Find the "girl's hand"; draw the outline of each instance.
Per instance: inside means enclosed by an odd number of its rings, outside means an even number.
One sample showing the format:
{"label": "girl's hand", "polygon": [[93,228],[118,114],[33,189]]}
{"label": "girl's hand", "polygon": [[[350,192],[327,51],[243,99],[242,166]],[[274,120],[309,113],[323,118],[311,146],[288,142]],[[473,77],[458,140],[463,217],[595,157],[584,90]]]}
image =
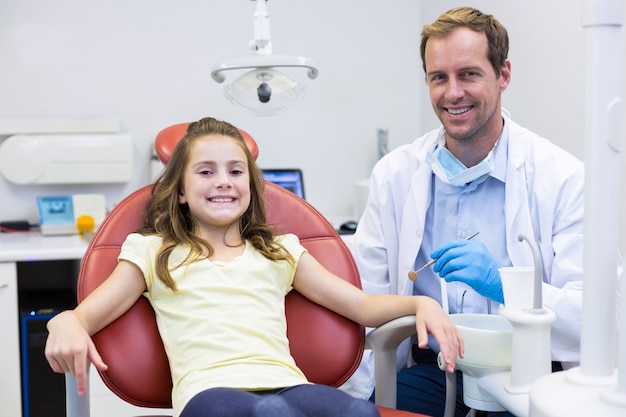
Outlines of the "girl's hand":
{"label": "girl's hand", "polygon": [[82,325],[74,311],[65,311],[52,318],[47,325],[49,333],[45,348],[45,355],[53,371],[59,373],[69,372],[75,376],[77,381],[78,395],[84,395],[86,391],[88,358],[98,370],[104,370],[108,368],[97,351],[89,335]]}
{"label": "girl's hand", "polygon": [[416,326],[419,348],[427,348],[428,344],[428,333],[432,334],[435,338],[440,348],[446,367],[447,372],[454,372],[457,357],[464,357],[464,348],[463,341],[457,328],[448,315],[442,309],[438,302],[427,296],[418,296],[419,307],[416,316]]}

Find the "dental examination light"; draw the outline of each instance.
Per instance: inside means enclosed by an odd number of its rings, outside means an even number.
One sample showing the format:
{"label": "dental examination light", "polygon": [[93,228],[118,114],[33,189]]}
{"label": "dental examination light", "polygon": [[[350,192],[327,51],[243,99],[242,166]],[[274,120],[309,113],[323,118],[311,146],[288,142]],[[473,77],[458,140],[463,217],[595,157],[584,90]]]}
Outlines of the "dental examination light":
{"label": "dental examination light", "polygon": [[290,107],[305,95],[305,86],[276,69],[283,67],[300,67],[307,70],[307,74],[310,79],[316,79],[318,71],[309,58],[295,56],[273,55],[270,37],[269,16],[266,5],[266,0],[256,0],[256,10],[254,14],[254,31],[255,39],[250,42],[250,48],[256,52],[250,55],[225,61],[214,66],[210,76],[218,83],[225,82],[225,71],[252,69],[241,75],[224,88],[225,97],[234,104],[255,115],[267,116],[279,113]]}

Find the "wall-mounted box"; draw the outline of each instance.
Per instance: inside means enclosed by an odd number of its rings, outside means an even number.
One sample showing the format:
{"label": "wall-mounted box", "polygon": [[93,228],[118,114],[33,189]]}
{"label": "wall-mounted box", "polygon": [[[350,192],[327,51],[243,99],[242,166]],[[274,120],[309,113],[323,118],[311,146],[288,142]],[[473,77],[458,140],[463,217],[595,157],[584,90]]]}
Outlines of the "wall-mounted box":
{"label": "wall-mounted box", "polygon": [[4,140],[0,145],[0,173],[9,181],[16,184],[82,184],[105,183],[120,183],[130,181],[132,174],[133,162],[132,141],[129,134],[69,134],[13,135]]}

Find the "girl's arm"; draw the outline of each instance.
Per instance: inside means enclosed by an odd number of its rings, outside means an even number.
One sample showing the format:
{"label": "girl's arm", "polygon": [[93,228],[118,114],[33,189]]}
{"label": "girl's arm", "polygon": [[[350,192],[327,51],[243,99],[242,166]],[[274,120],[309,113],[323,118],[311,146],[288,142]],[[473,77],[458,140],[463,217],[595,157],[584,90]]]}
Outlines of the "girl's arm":
{"label": "girl's arm", "polygon": [[90,337],[112,322],[124,313],[132,306],[145,290],[145,283],[143,275],[140,269],[132,263],[125,261],[120,261],[109,277],[95,290],[73,310],[68,310],[57,315],[48,322],[47,327],[49,334],[46,342],[45,355],[50,365],[55,372],[62,373],[69,372],[76,376],[79,395],[83,395],[86,389],[87,377],[87,358],[100,370],[106,370],[107,366],[102,360]]}
{"label": "girl's arm", "polygon": [[449,317],[435,300],[426,296],[404,296],[385,294],[374,295],[366,293],[333,274],[325,268],[306,251],[301,257],[297,267],[293,285],[295,289],[306,297],[315,302],[367,327],[376,327],[396,318],[408,315],[415,314],[419,348],[427,347],[429,333],[433,335],[438,343],[449,372],[453,372],[457,356],[463,357],[463,341],[456,327]]}

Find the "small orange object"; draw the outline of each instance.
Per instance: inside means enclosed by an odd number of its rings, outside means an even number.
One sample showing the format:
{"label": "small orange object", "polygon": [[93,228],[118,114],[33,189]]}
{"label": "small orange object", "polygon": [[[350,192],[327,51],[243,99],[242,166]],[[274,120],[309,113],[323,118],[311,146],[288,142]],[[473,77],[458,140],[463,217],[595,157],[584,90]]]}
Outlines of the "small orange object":
{"label": "small orange object", "polygon": [[414,271],[412,270],[408,272],[408,277],[410,280],[415,282],[418,278],[418,275],[416,271]]}
{"label": "small orange object", "polygon": [[91,240],[91,237],[93,234],[95,226],[95,220],[93,216],[87,215],[82,215],[77,218],[76,223],[77,228],[78,232],[82,239]]}

